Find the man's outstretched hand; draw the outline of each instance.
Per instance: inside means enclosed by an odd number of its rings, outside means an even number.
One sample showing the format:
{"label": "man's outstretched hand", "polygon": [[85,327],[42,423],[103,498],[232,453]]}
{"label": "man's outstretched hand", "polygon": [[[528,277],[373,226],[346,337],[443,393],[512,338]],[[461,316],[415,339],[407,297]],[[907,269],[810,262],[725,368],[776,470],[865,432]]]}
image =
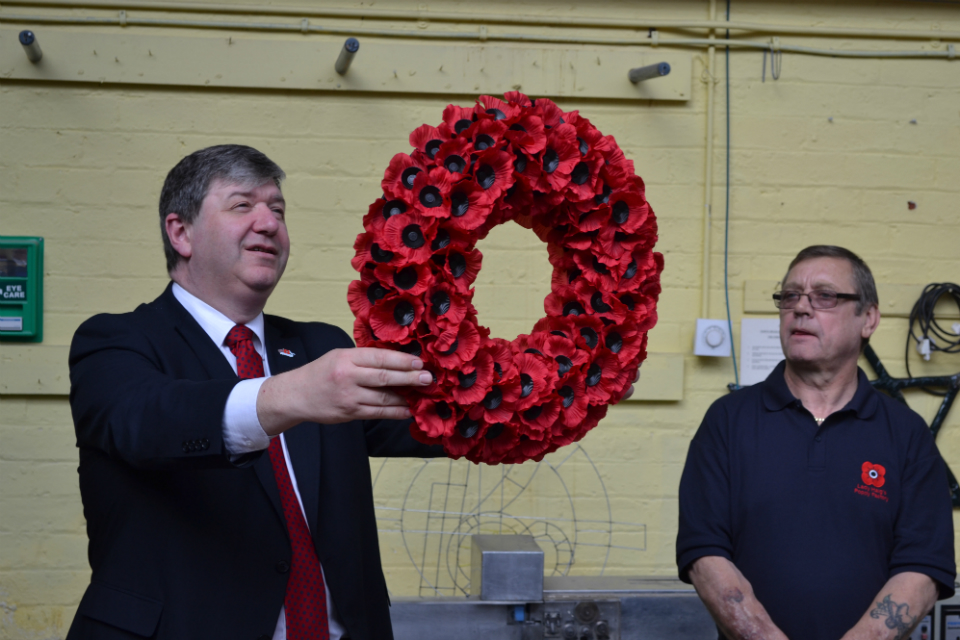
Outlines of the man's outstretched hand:
{"label": "man's outstretched hand", "polygon": [[421,387],[431,385],[432,375],[423,369],[423,362],[417,357],[397,351],[372,348],[334,349],[320,358],[300,368],[268,378],[260,388],[257,403],[257,415],[267,436],[274,436],[301,422],[310,421],[326,424],[332,424],[360,419],[403,419],[411,416],[405,400],[391,388],[404,386]]}

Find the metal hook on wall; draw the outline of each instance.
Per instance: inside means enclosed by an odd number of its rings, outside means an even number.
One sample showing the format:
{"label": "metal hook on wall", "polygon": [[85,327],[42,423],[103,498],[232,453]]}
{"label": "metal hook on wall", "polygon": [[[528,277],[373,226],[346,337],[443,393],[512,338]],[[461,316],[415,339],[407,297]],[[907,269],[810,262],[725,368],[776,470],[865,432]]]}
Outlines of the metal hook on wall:
{"label": "metal hook on wall", "polygon": [[338,74],[343,75],[347,72],[359,48],[359,41],[355,38],[351,37],[346,40],[337,60],[335,64],[335,69]]}
{"label": "metal hook on wall", "polygon": [[628,73],[628,78],[630,82],[635,84],[648,79],[669,75],[671,68],[668,62],[661,62],[656,64],[630,69]]}
{"label": "metal hook on wall", "polygon": [[42,51],[33,32],[29,30],[24,30],[19,33],[19,40],[24,49],[29,61],[35,64],[39,62],[42,58]]}
{"label": "metal hook on wall", "polygon": [[[771,76],[774,80],[778,80],[781,74],[782,60],[782,52],[780,49],[780,42],[778,37],[772,37],[769,50]],[[764,49],[763,53],[762,74],[762,82],[765,82],[768,50]]]}

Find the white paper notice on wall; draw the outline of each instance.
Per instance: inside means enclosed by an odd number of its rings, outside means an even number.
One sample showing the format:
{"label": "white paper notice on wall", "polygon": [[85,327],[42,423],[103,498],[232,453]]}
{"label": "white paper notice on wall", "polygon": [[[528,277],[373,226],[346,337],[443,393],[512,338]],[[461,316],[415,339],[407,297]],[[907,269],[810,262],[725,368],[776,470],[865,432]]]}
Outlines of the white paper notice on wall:
{"label": "white paper notice on wall", "polygon": [[780,322],[779,318],[767,319],[750,319],[744,318],[741,323],[740,386],[748,386],[763,381],[784,357],[779,336],[779,330]]}

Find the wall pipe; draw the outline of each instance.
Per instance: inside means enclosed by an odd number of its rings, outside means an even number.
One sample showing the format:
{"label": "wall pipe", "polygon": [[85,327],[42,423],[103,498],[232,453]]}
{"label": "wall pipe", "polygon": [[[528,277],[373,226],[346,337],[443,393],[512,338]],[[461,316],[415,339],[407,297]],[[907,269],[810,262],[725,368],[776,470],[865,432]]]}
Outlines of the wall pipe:
{"label": "wall pipe", "polygon": [[671,20],[628,20],[582,17],[510,15],[471,14],[467,13],[397,10],[366,10],[327,8],[310,10],[299,7],[274,7],[207,3],[203,4],[149,1],[145,2],[119,2],[112,0],[87,0],[80,5],[65,2],[60,0],[8,1],[3,6],[82,8],[203,13],[222,13],[351,19],[453,22],[465,22],[489,24],[511,24],[562,27],[585,27],[646,30],[651,28],[663,30],[707,30],[726,29],[756,33],[822,36],[841,36],[865,38],[933,40],[949,40],[960,39],[960,32],[936,32],[913,30],[859,28],[851,27],[810,27],[743,22]]}
{"label": "wall pipe", "polygon": [[[664,47],[708,47],[722,45],[734,48],[771,49],[771,43],[728,39],[658,39],[656,45],[645,37],[637,39],[598,38],[579,36],[542,36],[527,34],[501,34],[485,32],[440,32],[385,30],[319,26],[300,23],[290,24],[147,19],[127,17],[122,18],[35,16],[9,14],[0,10],[0,21],[9,23],[54,24],[89,26],[111,26],[173,27],[251,31],[312,33],[328,35],[350,35],[424,39],[527,42],[570,44],[587,44]],[[956,46],[948,43],[944,51],[891,50],[883,51],[826,49],[784,44],[778,46],[779,51],[809,55],[855,58],[932,58],[957,59]]]}
{"label": "wall pipe", "polygon": [[[710,272],[712,198],[713,138],[713,128],[715,105],[714,74],[716,45],[711,44],[708,48],[708,56],[704,72],[706,77],[707,87],[705,156],[704,173],[704,200],[702,216],[702,249],[703,253],[701,293],[701,318],[709,318],[709,294]],[[715,21],[716,13],[716,0],[709,0],[709,13],[711,22]],[[709,40],[712,44],[715,40],[715,33],[711,30]]]}

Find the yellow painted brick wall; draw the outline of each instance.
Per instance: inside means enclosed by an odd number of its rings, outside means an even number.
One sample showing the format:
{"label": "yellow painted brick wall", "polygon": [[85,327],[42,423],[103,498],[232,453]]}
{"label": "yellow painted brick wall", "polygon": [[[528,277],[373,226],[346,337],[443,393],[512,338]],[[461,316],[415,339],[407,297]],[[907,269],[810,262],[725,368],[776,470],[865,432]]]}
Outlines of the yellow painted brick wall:
{"label": "yellow painted brick wall", "polygon": [[[208,145],[233,141],[258,147],[285,168],[292,252],[287,272],[267,310],[297,319],[322,319],[350,330],[353,321],[345,300],[354,238],[391,155],[408,149],[407,134],[422,122],[436,124],[446,103],[470,104],[474,96],[344,93],[0,80],[0,234],[45,237],[45,345],[68,345],[76,326],[95,312],[123,312],[158,295],[166,282],[155,205],[163,176],[184,154]],[[811,243],[845,245],[867,259],[879,282],[911,284],[960,280],[960,60],[846,59],[785,54],[780,79],[761,82],[761,51],[735,50],[730,55],[731,149],[730,302],[737,339],[745,281],[779,279],[793,253]],[[706,99],[705,49],[679,49],[693,54],[693,99],[680,102],[557,99],[563,109],[580,109],[602,132],[614,135],[638,169],[660,222],[660,249],[666,256],[659,324],[650,337],[650,351],[685,355],[683,401],[627,403],[612,409],[607,419],[582,442],[584,454],[564,450],[546,459],[553,465],[516,503],[517,512],[560,518],[574,495],[581,518],[618,521],[615,543],[629,549],[579,548],[572,573],[673,575],[676,493],[687,445],[707,407],[734,381],[731,360],[692,357],[693,329],[700,310]],[[62,395],[0,395],[0,636],[13,639],[63,637],[89,576],[83,515],[77,487],[77,458],[67,398]],[[476,302],[484,322],[504,338],[528,331],[542,312],[541,300],[550,288],[544,247],[527,230],[502,226],[481,243],[485,266],[478,280]],[[777,24],[923,29],[931,33],[960,31],[960,15],[946,5],[860,2],[734,3],[732,19]],[[723,318],[724,78],[722,50],[717,65],[710,315]],[[428,504],[430,488],[421,481],[439,471],[418,461],[373,461],[379,505]],[[397,595],[422,594],[424,579],[414,569],[396,522],[398,512],[381,509],[382,549],[389,587]],[[708,2],[601,2],[591,2],[589,16],[620,19],[705,20]],[[944,50],[940,42],[784,37],[783,42],[819,47]],[[886,318],[873,343],[893,375],[902,375],[906,319]],[[532,1],[484,3],[491,15],[583,16],[586,11]],[[938,440],[946,460],[960,473],[960,415],[955,407]],[[611,30],[517,25],[499,28],[514,33],[611,37]],[[952,373],[960,369],[960,357],[939,355],[928,365],[913,358],[913,372]],[[505,470],[458,463],[448,466],[454,478],[497,479]],[[937,400],[913,393],[909,402],[929,421]],[[430,3],[429,10],[476,11],[474,3]],[[93,11],[28,7],[35,14],[86,15]],[[388,5],[414,14],[422,3],[399,2]],[[188,43],[195,31],[163,31]],[[404,23],[387,20],[377,23],[390,29]]]}

